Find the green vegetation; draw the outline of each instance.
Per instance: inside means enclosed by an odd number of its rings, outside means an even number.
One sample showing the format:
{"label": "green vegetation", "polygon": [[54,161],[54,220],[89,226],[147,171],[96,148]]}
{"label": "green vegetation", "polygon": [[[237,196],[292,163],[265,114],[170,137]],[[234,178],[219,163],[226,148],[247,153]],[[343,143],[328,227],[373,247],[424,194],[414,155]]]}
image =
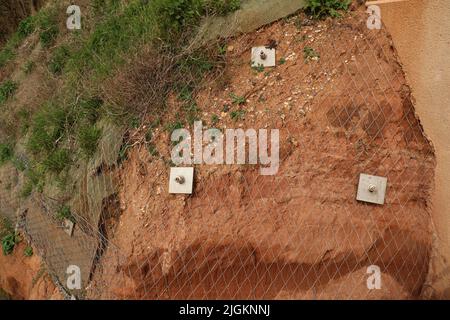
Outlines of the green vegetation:
{"label": "green vegetation", "polygon": [[[223,15],[240,8],[240,0],[132,0],[125,2],[117,0],[92,0],[93,22],[81,31],[61,35],[59,30],[58,5],[51,5],[41,10],[35,15],[24,20],[0,53],[0,68],[14,58],[23,39],[31,34],[36,33],[42,46],[48,53],[47,67],[50,72],[61,77],[63,87],[36,109],[25,106],[13,116],[19,124],[11,136],[15,139],[25,136],[25,148],[27,152],[27,163],[13,155],[5,144],[0,151],[3,161],[11,160],[26,177],[20,195],[27,198],[34,191],[42,191],[49,174],[56,174],[51,181],[59,181],[76,158],[88,159],[95,154],[103,132],[98,121],[107,117],[130,127],[140,127],[144,112],[151,115],[153,119],[164,113],[165,102],[173,88],[178,88],[179,99],[183,102],[174,122],[166,125],[166,129],[171,131],[199,119],[199,107],[194,100],[194,90],[203,78],[222,64],[226,48],[222,43],[194,49],[189,44],[202,17],[212,15]],[[148,91],[150,83],[156,93],[151,102],[160,109],[145,110],[134,106],[134,101],[117,99],[119,103],[103,102],[99,97],[105,97],[103,83],[118,75],[124,75],[124,80],[120,84],[125,89],[113,91],[113,102],[123,91],[139,97]],[[152,51],[151,60],[147,56],[144,72],[137,71],[146,78],[136,77],[133,72],[121,68],[132,66],[131,56],[138,66],[145,50],[150,47]],[[17,89],[17,84],[11,81],[0,84],[0,105],[9,99]],[[29,60],[22,67],[25,74],[30,74],[35,67],[35,63]],[[122,148],[119,157],[125,157],[128,148]],[[156,148],[149,142],[150,153],[156,154]],[[151,103],[146,98],[146,107]],[[16,145],[14,140],[9,145]]]}
{"label": "green vegetation", "polygon": [[48,48],[53,45],[59,33],[58,23],[57,16],[57,12],[53,7],[52,10],[41,10],[39,15],[36,18],[36,22],[38,26],[39,30],[39,38],[41,43],[44,48]]}
{"label": "green vegetation", "polygon": [[93,125],[87,125],[80,128],[78,132],[78,137],[79,145],[84,155],[89,158],[89,157],[93,156],[97,148],[98,142],[101,136],[101,130]]}
{"label": "green vegetation", "polygon": [[24,64],[23,68],[23,72],[24,70],[25,74],[30,74],[33,70],[35,66],[35,63],[33,61],[29,60]]}
{"label": "green vegetation", "polygon": [[59,46],[54,52],[52,57],[49,62],[48,67],[50,71],[54,74],[58,75],[62,73],[64,67],[66,62],[70,55],[70,53],[69,49],[65,46]]}
{"label": "green vegetation", "polygon": [[341,17],[340,11],[347,11],[351,3],[351,0],[307,0],[307,5],[305,11],[315,19],[321,19],[325,18],[329,16],[335,18]]}
{"label": "green vegetation", "polygon": [[260,64],[256,65],[253,65],[252,68],[254,70],[259,73],[260,73],[264,72],[265,68],[264,69],[264,65]]}
{"label": "green vegetation", "polygon": [[0,234],[2,249],[4,255],[8,255],[12,253],[16,244],[20,241],[20,239],[18,235],[14,232],[14,228],[13,227],[12,222],[5,218],[0,218]]}
{"label": "green vegetation", "polygon": [[304,55],[304,58],[305,62],[306,62],[315,58],[319,58],[320,56],[313,48],[309,47],[304,47],[303,51]]}
{"label": "green vegetation", "polygon": [[0,105],[1,105],[7,101],[15,92],[17,90],[18,84],[11,80],[6,80],[0,84]]}
{"label": "green vegetation", "polygon": [[43,162],[43,164],[46,170],[49,170],[55,173],[60,173],[70,162],[69,150],[65,149],[58,149],[50,153],[50,154]]}
{"label": "green vegetation", "polygon": [[219,117],[215,114],[214,113],[211,117],[211,123],[212,125],[216,125],[219,121]]}
{"label": "green vegetation", "polygon": [[33,256],[33,248],[31,246],[27,246],[24,250],[24,255],[25,257],[29,257]]}
{"label": "green vegetation", "polygon": [[34,154],[43,153],[49,154],[55,149],[57,145],[62,139],[69,121],[74,121],[68,118],[68,115],[65,109],[58,105],[53,103],[48,103],[41,108],[34,116],[31,122],[30,130],[31,130],[27,145],[28,150]]}
{"label": "green vegetation", "polygon": [[12,148],[11,144],[5,143],[0,143],[0,165],[4,164],[6,161],[10,160],[13,156],[13,146]]}
{"label": "green vegetation", "polygon": [[55,217],[60,221],[64,221],[65,219],[75,222],[75,219],[71,211],[71,210],[70,206],[66,205],[64,205],[60,207],[56,213]]}
{"label": "green vegetation", "polygon": [[241,110],[232,111],[230,114],[231,119],[235,121],[242,120],[244,117],[246,113],[245,110],[239,109]]}
{"label": "green vegetation", "polygon": [[230,98],[231,96],[232,102],[233,104],[242,105],[246,104],[246,98],[243,96],[239,96],[233,93],[230,93]]}

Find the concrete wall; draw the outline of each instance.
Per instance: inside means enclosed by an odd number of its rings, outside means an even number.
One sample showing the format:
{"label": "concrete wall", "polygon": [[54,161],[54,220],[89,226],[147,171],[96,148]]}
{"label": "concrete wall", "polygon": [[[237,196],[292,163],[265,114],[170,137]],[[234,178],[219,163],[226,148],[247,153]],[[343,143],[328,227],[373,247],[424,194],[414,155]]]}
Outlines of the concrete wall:
{"label": "concrete wall", "polygon": [[391,34],[396,48],[398,52],[416,101],[416,111],[427,135],[435,147],[437,163],[436,171],[432,213],[438,237],[431,268],[431,284],[437,295],[450,298],[450,271],[449,267],[450,255],[450,0],[411,0],[402,2],[380,5],[382,16],[382,20]]}

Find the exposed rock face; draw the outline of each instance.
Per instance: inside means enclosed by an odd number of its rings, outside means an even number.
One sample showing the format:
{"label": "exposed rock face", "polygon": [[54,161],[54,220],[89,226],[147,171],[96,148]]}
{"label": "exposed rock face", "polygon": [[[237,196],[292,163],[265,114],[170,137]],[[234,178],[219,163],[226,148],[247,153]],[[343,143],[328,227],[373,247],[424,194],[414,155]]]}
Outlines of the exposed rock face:
{"label": "exposed rock face", "polygon": [[10,34],[14,32],[18,26],[19,22],[37,10],[42,6],[45,0],[2,0],[0,3],[0,46],[4,44],[7,40]]}
{"label": "exposed rock face", "polygon": [[[281,21],[254,33],[237,38],[230,43],[229,61],[225,71],[229,82],[225,88],[215,84],[199,93],[197,102],[207,123],[213,114],[220,115],[220,128],[280,128],[280,170],[275,176],[261,176],[256,166],[196,166],[195,194],[188,197],[167,194],[167,166],[163,160],[154,158],[144,149],[134,150],[120,172],[122,183],[119,193],[123,214],[113,225],[111,239],[120,249],[107,252],[95,277],[90,294],[94,297],[145,298],[268,298],[373,298],[402,299],[420,296],[428,271],[432,234],[429,205],[435,163],[433,151],[414,113],[413,102],[394,49],[386,31],[369,31],[366,26],[367,16],[362,11],[351,13],[343,19],[307,23],[299,27],[295,16],[289,22]],[[359,173],[387,176],[388,180],[386,203],[380,207],[355,201]],[[259,73],[248,67],[251,47],[267,43],[271,39],[278,40],[277,56],[285,61],[274,70]],[[372,264],[381,268],[382,286],[379,291],[368,290],[366,269]],[[232,104],[230,93],[245,97],[249,100],[243,108]],[[230,119],[230,111],[246,109],[245,119],[236,122]],[[169,156],[170,144],[162,143],[157,146],[160,154]],[[174,121],[177,105],[173,104],[164,121]],[[155,141],[168,141],[168,134],[155,132]],[[314,59],[307,55],[307,47],[314,49],[321,56]],[[224,112],[224,105],[232,109]]]}

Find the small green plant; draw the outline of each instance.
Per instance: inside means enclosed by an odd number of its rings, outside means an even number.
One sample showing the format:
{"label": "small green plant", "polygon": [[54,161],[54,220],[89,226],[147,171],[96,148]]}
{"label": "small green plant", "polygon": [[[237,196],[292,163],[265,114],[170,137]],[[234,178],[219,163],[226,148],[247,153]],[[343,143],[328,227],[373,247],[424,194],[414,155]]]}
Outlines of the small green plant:
{"label": "small green plant", "polygon": [[310,60],[317,59],[321,56],[312,48],[307,46],[303,49],[305,63],[306,62]]}
{"label": "small green plant", "polygon": [[23,186],[20,192],[20,197],[25,199],[26,198],[27,198],[32,194],[33,190],[33,184],[28,180]]}
{"label": "small green plant", "polygon": [[19,243],[19,237],[12,231],[9,232],[9,233],[2,238],[2,247],[3,253],[4,255],[8,255],[12,253],[16,244]]}
{"label": "small green plant", "polygon": [[241,110],[232,111],[230,114],[231,119],[235,121],[242,120],[245,116],[245,110],[239,109]]}
{"label": "small green plant", "polygon": [[30,135],[27,144],[28,150],[35,154],[43,152],[47,153],[52,152],[64,135],[66,126],[69,121],[68,115],[65,109],[56,104],[48,103],[41,108],[34,116],[31,122],[30,131]]}
{"label": "small green plant", "polygon": [[35,63],[33,61],[29,60],[24,64],[23,69],[23,70],[25,74],[29,74],[33,71],[35,67]]}
{"label": "small green plant", "polygon": [[33,248],[31,246],[27,246],[24,250],[24,255],[25,257],[29,257],[33,256]]}
{"label": "small green plant", "polygon": [[14,166],[18,171],[22,172],[26,170],[27,166],[26,162],[20,157],[13,157],[11,160]]}
{"label": "small green plant", "polygon": [[214,113],[211,117],[211,123],[212,125],[216,125],[219,121],[219,117],[215,114]]}
{"label": "small green plant", "polygon": [[0,165],[4,164],[6,161],[10,160],[13,156],[13,149],[11,145],[12,144],[4,143],[0,143]]}
{"label": "small green plant", "polygon": [[18,27],[17,32],[21,39],[22,39],[34,32],[35,28],[35,18],[32,16],[30,16],[21,21]]}
{"label": "small green plant", "polygon": [[15,92],[17,90],[18,84],[11,80],[6,80],[0,84],[0,105],[1,105],[7,101]]}
{"label": "small green plant", "polygon": [[37,19],[37,22],[40,30],[39,37],[41,43],[44,48],[48,48],[53,44],[57,37],[59,33],[58,23],[56,17],[56,12],[50,11],[43,11]]}
{"label": "small green plant", "polygon": [[62,46],[57,48],[54,52],[52,57],[49,62],[48,67],[50,71],[54,74],[58,75],[61,74],[68,58],[69,58],[70,54],[69,50],[66,46]]}
{"label": "small green plant", "polygon": [[165,127],[165,130],[171,134],[174,130],[181,129],[183,128],[183,123],[179,121],[175,121],[175,122],[167,124]]}
{"label": "small green plant", "polygon": [[286,59],[283,57],[279,59],[279,64],[282,65],[286,63]]}
{"label": "small green plant", "polygon": [[193,88],[189,86],[183,86],[179,91],[178,95],[178,99],[182,100],[183,101],[191,101],[193,98]]}
{"label": "small green plant", "polygon": [[305,8],[306,13],[310,15],[316,19],[322,19],[329,16],[335,18],[341,17],[340,11],[347,11],[350,5],[352,0],[307,0],[307,4]]}
{"label": "small green plant", "polygon": [[71,211],[71,210],[70,206],[66,205],[64,205],[60,207],[56,213],[55,217],[60,221],[64,221],[65,219],[75,222],[75,219]]}
{"label": "small green plant", "polygon": [[84,155],[89,158],[93,156],[97,149],[98,143],[101,136],[101,130],[94,125],[85,125],[78,129],[78,142],[81,149]]}
{"label": "small green plant", "polygon": [[118,161],[120,163],[124,162],[128,157],[128,152],[131,147],[132,146],[128,143],[123,143],[120,148],[119,150]]}
{"label": "small green plant", "polygon": [[46,169],[51,171],[55,173],[59,173],[70,164],[70,161],[69,150],[65,149],[57,149],[48,155],[48,157],[44,160],[43,164],[45,168]]}
{"label": "small green plant", "polygon": [[237,96],[236,94],[232,93],[231,92],[230,96],[232,100],[232,103],[235,104],[240,105],[244,105],[246,102],[246,98],[243,96]]}
{"label": "small green plant", "polygon": [[259,64],[257,65],[253,65],[252,68],[254,70],[259,73],[260,73],[264,72],[264,68],[265,69],[263,64]]}

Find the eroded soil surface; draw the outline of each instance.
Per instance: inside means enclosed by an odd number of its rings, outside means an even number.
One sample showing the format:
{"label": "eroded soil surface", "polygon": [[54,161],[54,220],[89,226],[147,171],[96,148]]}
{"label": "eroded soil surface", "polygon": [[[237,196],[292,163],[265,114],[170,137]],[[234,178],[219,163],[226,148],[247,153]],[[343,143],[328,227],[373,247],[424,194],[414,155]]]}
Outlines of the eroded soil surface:
{"label": "eroded soil surface", "polygon": [[[227,48],[227,64],[222,81],[212,82],[197,94],[204,126],[223,128],[280,129],[280,168],[275,176],[261,176],[257,165],[195,165],[195,192],[190,196],[168,195],[168,181],[170,146],[168,133],[161,128],[154,130],[153,137],[159,156],[152,156],[143,144],[134,147],[118,172],[121,182],[118,195],[122,215],[108,222],[108,237],[119,249],[105,251],[88,292],[93,297],[164,299],[209,298],[284,298],[373,298],[401,299],[419,297],[428,272],[432,233],[429,209],[434,167],[434,154],[415,115],[409,89],[389,36],[384,30],[367,30],[364,11],[353,11],[343,19],[312,22],[302,15],[289,18],[230,41]],[[388,177],[386,203],[381,206],[356,202],[355,197],[360,172]],[[277,67],[259,72],[249,66],[251,46],[267,44],[272,39],[277,41]],[[368,290],[366,269],[371,265],[378,265],[383,273],[381,290]],[[162,122],[175,122],[179,102],[174,98]],[[246,98],[245,105],[233,104],[232,93]],[[231,119],[231,113],[243,109],[242,119]],[[310,47],[321,57],[304,56]],[[212,115],[217,115],[218,123],[212,124]]]}

